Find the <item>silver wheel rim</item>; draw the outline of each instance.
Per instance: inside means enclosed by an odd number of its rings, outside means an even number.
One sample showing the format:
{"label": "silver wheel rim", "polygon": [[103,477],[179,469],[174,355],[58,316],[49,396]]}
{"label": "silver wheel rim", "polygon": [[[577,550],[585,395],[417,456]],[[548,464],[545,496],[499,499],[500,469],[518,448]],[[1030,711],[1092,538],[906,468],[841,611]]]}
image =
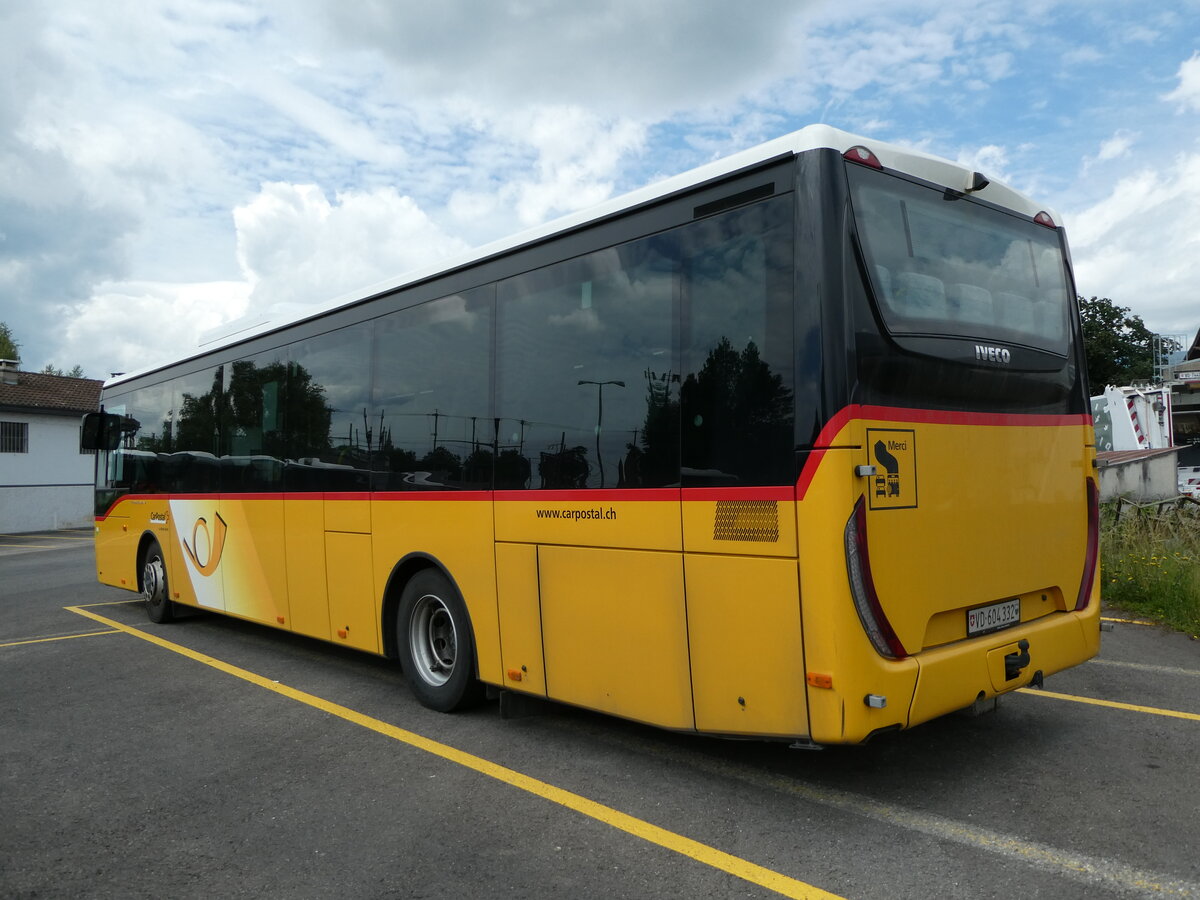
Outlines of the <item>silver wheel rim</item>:
{"label": "silver wheel rim", "polygon": [[409,620],[408,637],[411,655],[416,667],[416,674],[427,684],[438,688],[445,685],[453,673],[457,655],[457,636],[453,618],[446,604],[437,595],[425,594],[416,601]]}
{"label": "silver wheel rim", "polygon": [[143,596],[148,604],[155,604],[161,602],[164,598],[164,590],[165,574],[161,558],[156,555],[146,560],[143,571]]}

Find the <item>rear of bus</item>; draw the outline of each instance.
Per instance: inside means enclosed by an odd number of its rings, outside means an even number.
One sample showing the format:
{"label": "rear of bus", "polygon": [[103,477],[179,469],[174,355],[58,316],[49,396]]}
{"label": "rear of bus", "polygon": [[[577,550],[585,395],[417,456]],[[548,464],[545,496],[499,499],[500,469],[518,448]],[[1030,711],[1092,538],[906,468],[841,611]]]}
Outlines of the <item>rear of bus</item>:
{"label": "rear of bus", "polygon": [[825,248],[829,280],[823,305],[827,415],[799,476],[797,503],[810,720],[814,742],[860,741],[878,732],[908,727],[1031,684],[1095,655],[1099,645],[1098,500],[1092,431],[1073,290],[1063,232],[1053,219],[1018,194],[958,166],[880,145],[824,154],[822,179],[829,185],[824,234],[840,236],[840,245]]}

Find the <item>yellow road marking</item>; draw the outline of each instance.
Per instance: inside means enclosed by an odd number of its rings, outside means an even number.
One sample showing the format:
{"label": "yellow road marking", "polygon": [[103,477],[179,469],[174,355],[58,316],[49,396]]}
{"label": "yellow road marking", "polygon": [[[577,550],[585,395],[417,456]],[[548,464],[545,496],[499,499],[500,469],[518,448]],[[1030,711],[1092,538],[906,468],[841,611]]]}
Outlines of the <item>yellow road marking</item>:
{"label": "yellow road marking", "polygon": [[601,822],[633,836],[688,857],[696,861],[787,897],[803,900],[843,900],[836,895],[665,829],[574,793],[481,758],[299,690],[138,629],[127,626],[78,606],[71,606],[66,609],[214,668],[220,671],[467,768]]}
{"label": "yellow road marking", "polygon": [[837,789],[803,782],[791,775],[753,769],[741,764],[707,757],[637,738],[619,735],[598,725],[587,725],[571,722],[565,726],[593,741],[624,747],[712,775],[741,782],[762,790],[771,790],[830,808],[861,816],[888,826],[922,834],[1024,863],[1056,876],[1087,884],[1117,888],[1123,895],[1134,892],[1180,898],[1200,898],[1200,885],[1128,866],[1113,859],[1094,857],[1054,848],[1043,841],[1027,840],[970,823],[964,823],[930,813],[881,802],[868,797]]}
{"label": "yellow road marking", "polygon": [[1098,706],[1148,714],[1177,718],[1196,721],[1200,721],[1200,714],[1137,705],[1065,694],[1044,690],[1025,688],[1019,688],[1019,693]]}
{"label": "yellow road marking", "polygon": [[1110,666],[1169,675],[1176,675],[1200,677],[1200,669],[1187,669],[1179,667],[1163,666],[1158,665],[1106,659],[1094,658],[1088,661],[1088,665]]}
{"label": "yellow road marking", "polygon": [[0,539],[0,547],[5,545],[26,547],[33,546],[29,541],[49,541],[54,542],[47,546],[54,546],[59,543],[92,543],[94,538],[88,537],[50,537],[44,536],[28,537],[6,536]]}
{"label": "yellow road marking", "polygon": [[1101,621],[1125,624],[1145,626],[1155,626],[1161,624],[1157,622],[1146,620],[1111,617],[1107,617],[1101,616]]}
{"label": "yellow road marking", "polygon": [[105,630],[92,632],[23,640],[4,643],[0,643],[0,648],[17,646],[22,645],[67,640],[75,638],[122,633],[117,630]]}

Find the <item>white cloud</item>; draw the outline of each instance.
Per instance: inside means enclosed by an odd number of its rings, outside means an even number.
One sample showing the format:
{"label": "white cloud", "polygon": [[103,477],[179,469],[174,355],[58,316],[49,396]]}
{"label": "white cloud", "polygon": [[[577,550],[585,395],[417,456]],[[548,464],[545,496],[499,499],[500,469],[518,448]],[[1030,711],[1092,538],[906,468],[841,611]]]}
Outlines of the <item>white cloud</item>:
{"label": "white cloud", "polygon": [[330,146],[344,152],[354,159],[367,161],[387,166],[397,166],[405,163],[406,155],[402,148],[382,141],[367,125],[361,124],[341,109],[290,81],[278,73],[259,68],[245,73],[238,81],[241,89],[264,100],[299,126],[310,131]]}
{"label": "white cloud", "polygon": [[[1122,128],[1117,130],[1112,136],[1102,141],[1095,156],[1085,156],[1082,161],[1081,173],[1086,176],[1093,175],[1096,168],[1102,164],[1118,160],[1127,160],[1133,157],[1133,150],[1141,137],[1141,133]],[[1110,166],[1106,171],[1119,171]]]}
{"label": "white cloud", "polygon": [[1083,45],[1067,51],[1060,58],[1060,62],[1069,67],[1094,64],[1101,62],[1106,58],[1104,53],[1092,45]]}
{"label": "white cloud", "polygon": [[1126,129],[1119,129],[1113,136],[1102,144],[1097,156],[1097,160],[1104,161],[1116,159],[1128,156],[1131,149],[1141,135],[1137,133]]}
{"label": "white cloud", "polygon": [[553,215],[593,205],[610,196],[624,156],[639,149],[644,139],[644,127],[627,119],[605,122],[579,107],[539,109],[526,116],[514,118],[498,128],[499,134],[514,138],[521,134],[538,155],[533,176],[516,180],[502,193],[513,198],[518,219],[522,225],[533,225]]}
{"label": "white cloud", "polygon": [[[171,342],[244,313],[299,313],[376,281],[818,120],[952,157],[1025,190],[1051,184],[1060,207],[1079,209],[1071,234],[1089,290],[1186,319],[1197,307],[1179,288],[1191,273],[1184,224],[1200,220],[1184,159],[1154,177],[1146,147],[1194,148],[1200,97],[1200,60],[1187,31],[1197,0],[1178,12],[1137,10],[1111,0],[1085,7],[1056,0],[913,0],[893,6],[765,0],[748,13],[717,0],[601,0],[585,5],[526,0],[346,4],[343,0],[60,0],[53,5],[0,2],[0,318],[13,326],[35,366],[96,360],[97,373],[129,365],[99,361],[105,348],[125,359],[120,309],[141,320],[171,321]],[[1148,47],[1136,57],[1112,51],[1133,28]],[[163,344],[138,324],[130,333],[153,353]],[[217,284],[206,303],[190,300],[193,284]],[[1156,209],[1154,222],[1138,217],[1138,204]],[[1188,115],[1162,116],[1162,100]],[[62,337],[63,309],[76,318]]]}
{"label": "white cloud", "polygon": [[61,369],[80,364],[89,377],[106,377],[113,372],[131,372],[171,361],[197,349],[197,339],[202,332],[244,312],[249,294],[249,285],[242,282],[219,282],[198,284],[123,282],[99,284],[95,293],[77,308],[57,310],[66,324],[55,340],[51,358]]}
{"label": "white cloud", "polygon": [[1200,153],[1182,154],[1169,163],[1140,169],[1118,180],[1107,197],[1092,205],[1067,215],[1067,226],[1075,261],[1077,287],[1081,294],[1106,296],[1138,313],[1153,331],[1170,333],[1193,332],[1200,324],[1200,232],[1189,224],[1200,221]]}
{"label": "white cloud", "polygon": [[987,145],[982,147],[976,148],[969,152],[960,152],[957,158],[957,162],[973,171],[982,173],[991,180],[1009,181],[1006,171],[1009,159],[1008,151],[1003,147],[996,145]]}
{"label": "white cloud", "polygon": [[1191,110],[1200,113],[1200,52],[1195,52],[1190,59],[1185,61],[1180,65],[1177,75],[1179,83],[1175,90],[1165,95],[1164,100],[1176,103],[1184,110]]}
{"label": "white cloud", "polygon": [[331,202],[317,185],[265,184],[257,196],[234,210],[239,261],[252,291],[249,304],[253,314],[275,317],[297,314],[373,284],[431,264],[468,248],[464,242],[441,231],[410,197],[400,195],[393,188],[345,192]]}
{"label": "white cloud", "polygon": [[727,104],[761,84],[763,71],[787,59],[787,29],[779,27],[815,0],[761,0],[750,14],[734,11],[721,0],[611,0],[583,5],[542,1],[479,3],[472,0],[446,0],[425,4],[349,4],[312,0],[290,1],[277,7],[275,15],[300,27],[327,32],[344,52],[372,48],[389,60],[397,85],[407,93],[429,98],[462,95],[511,111],[524,105],[551,106],[583,104],[604,116],[656,117],[700,104]]}

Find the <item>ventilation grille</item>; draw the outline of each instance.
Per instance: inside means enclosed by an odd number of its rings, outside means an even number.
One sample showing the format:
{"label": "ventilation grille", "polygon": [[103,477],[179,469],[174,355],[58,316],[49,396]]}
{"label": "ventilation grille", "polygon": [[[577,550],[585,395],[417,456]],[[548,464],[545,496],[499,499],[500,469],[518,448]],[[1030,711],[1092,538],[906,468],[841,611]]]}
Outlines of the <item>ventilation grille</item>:
{"label": "ventilation grille", "polygon": [[776,501],[716,501],[713,540],[770,543],[777,542],[779,538],[778,505]]}

